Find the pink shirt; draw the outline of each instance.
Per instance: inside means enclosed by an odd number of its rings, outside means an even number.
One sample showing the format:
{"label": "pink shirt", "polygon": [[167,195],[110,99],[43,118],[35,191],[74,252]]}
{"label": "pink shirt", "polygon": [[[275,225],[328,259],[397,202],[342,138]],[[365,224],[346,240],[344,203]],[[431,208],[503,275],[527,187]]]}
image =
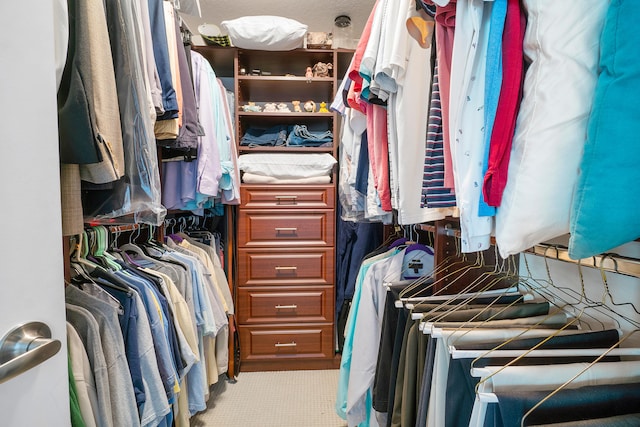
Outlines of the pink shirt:
{"label": "pink shirt", "polygon": [[435,28],[436,32],[436,50],[438,58],[438,74],[440,91],[442,114],[443,136],[444,168],[445,172],[444,181],[444,186],[453,190],[455,189],[453,167],[451,156],[449,132],[449,111],[450,87],[451,65],[454,40],[455,22],[456,6],[457,0],[452,0],[445,6],[437,6],[435,18],[436,24]]}
{"label": "pink shirt", "polygon": [[[360,65],[368,42],[370,37],[373,20],[378,2],[377,0],[372,9],[364,28],[356,48],[354,54],[350,69],[348,71],[348,75],[350,79],[361,86],[362,78],[359,74]],[[359,86],[355,88],[359,90]]]}
{"label": "pink shirt", "polygon": [[385,108],[379,105],[369,104],[366,107],[368,147],[369,151],[369,160],[377,193],[380,200],[382,210],[388,212],[392,211],[390,182],[389,179],[389,157],[387,127],[387,112]]}

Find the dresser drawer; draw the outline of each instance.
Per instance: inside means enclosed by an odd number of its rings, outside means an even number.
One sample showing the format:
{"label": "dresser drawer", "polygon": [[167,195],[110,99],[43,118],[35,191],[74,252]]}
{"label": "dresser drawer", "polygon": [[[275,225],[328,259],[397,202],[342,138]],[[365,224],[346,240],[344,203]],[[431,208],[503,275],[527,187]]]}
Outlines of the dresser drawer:
{"label": "dresser drawer", "polygon": [[277,248],[269,249],[247,249],[239,248],[238,253],[238,286],[283,285],[331,285],[334,281],[334,252],[333,248],[297,250]]}
{"label": "dresser drawer", "polygon": [[241,209],[239,214],[238,243],[240,247],[292,246],[298,247],[307,246],[334,246],[334,210],[303,212],[292,210],[247,210]]}
{"label": "dresser drawer", "polygon": [[289,287],[259,288],[239,288],[237,303],[238,320],[240,324],[292,323],[305,322],[331,322],[334,316],[333,307],[333,289],[330,285],[322,287]]}
{"label": "dresser drawer", "polygon": [[299,208],[334,209],[335,205],[335,190],[333,184],[327,185],[241,185],[241,208],[281,208],[285,209],[294,207]]}
{"label": "dresser drawer", "polygon": [[284,325],[280,327],[264,326],[239,326],[241,344],[241,360],[268,360],[310,358],[333,358],[333,328],[331,324],[323,325]]}

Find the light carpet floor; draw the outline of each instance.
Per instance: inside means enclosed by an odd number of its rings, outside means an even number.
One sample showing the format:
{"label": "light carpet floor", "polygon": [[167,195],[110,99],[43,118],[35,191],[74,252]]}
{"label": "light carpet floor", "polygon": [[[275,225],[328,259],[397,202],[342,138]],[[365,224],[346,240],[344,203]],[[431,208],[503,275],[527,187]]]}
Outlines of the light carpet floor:
{"label": "light carpet floor", "polygon": [[240,372],[236,383],[229,383],[224,376],[212,388],[207,410],[193,416],[191,420],[191,427],[346,427],[348,423],[337,416],[334,409],[339,370],[318,370],[312,371]]}

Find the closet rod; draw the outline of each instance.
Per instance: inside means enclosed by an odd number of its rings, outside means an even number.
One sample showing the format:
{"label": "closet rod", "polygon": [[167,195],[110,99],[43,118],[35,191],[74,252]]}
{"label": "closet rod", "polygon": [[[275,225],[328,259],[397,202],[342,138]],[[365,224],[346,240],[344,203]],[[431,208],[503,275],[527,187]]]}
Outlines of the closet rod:
{"label": "closet rod", "polygon": [[137,230],[148,224],[141,224],[137,223],[135,224],[134,224],[112,225],[107,227],[110,233],[123,232],[132,231]]}
{"label": "closet rod", "polygon": [[561,261],[573,263],[604,270],[605,271],[640,278],[640,259],[628,257],[612,253],[605,253],[586,258],[580,260],[570,259],[567,247],[557,245],[539,244],[525,251],[527,253]]}

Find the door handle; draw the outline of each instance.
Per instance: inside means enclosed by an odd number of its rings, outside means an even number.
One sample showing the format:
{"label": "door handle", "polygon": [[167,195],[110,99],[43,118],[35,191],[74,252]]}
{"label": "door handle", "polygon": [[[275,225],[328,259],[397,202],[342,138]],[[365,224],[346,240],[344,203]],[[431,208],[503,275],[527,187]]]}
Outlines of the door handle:
{"label": "door handle", "polygon": [[51,338],[51,330],[47,325],[41,322],[31,322],[17,326],[5,335],[0,341],[0,384],[9,380],[40,364],[55,355],[61,349],[61,341]]}

